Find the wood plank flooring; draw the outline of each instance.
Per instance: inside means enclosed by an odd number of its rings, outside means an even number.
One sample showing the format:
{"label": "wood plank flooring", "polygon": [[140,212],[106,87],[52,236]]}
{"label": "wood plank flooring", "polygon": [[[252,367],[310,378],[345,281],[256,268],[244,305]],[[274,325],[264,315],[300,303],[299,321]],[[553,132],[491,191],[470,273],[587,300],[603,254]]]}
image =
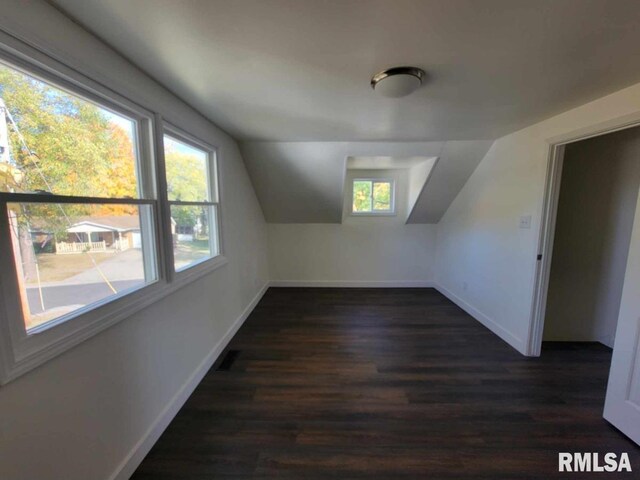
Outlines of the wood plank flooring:
{"label": "wood plank flooring", "polygon": [[[433,289],[345,289],[271,288],[227,348],[241,351],[227,371],[212,368],[133,476],[133,480],[208,479],[451,479],[640,478],[640,449],[601,418],[611,351],[598,343],[545,343],[541,358],[525,358]],[[558,473],[558,452],[629,452],[633,474]]]}

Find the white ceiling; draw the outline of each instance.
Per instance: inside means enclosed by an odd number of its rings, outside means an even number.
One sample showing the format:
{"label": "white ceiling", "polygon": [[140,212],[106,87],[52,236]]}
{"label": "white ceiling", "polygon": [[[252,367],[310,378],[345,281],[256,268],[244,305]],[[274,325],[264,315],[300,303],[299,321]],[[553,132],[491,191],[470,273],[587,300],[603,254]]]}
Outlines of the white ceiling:
{"label": "white ceiling", "polygon": [[[275,141],[450,140],[493,139],[547,117],[640,80],[640,9],[636,0],[140,0],[54,0],[58,6],[238,139]],[[368,85],[371,75],[385,68],[407,64],[425,68],[429,77],[424,88],[403,100],[377,97]]]}
{"label": "white ceiling", "polygon": [[[407,221],[415,223],[436,223],[486,152],[493,139],[636,82],[640,80],[640,3],[636,0],[98,0],[50,0],[57,6],[240,141],[247,166],[268,222],[340,222],[346,157],[352,155],[385,156],[439,156],[438,160]],[[427,70],[427,83],[409,98],[391,99],[378,96],[370,89],[369,78],[382,69],[400,65],[414,65]],[[403,147],[401,142],[422,142],[421,148]]]}

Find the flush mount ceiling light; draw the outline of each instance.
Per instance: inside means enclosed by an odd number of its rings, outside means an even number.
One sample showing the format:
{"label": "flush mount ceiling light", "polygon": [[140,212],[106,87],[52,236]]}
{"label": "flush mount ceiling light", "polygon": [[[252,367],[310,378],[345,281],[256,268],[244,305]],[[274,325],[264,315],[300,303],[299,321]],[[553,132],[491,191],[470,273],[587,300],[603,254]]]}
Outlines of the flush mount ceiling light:
{"label": "flush mount ceiling light", "polygon": [[403,97],[410,94],[416,90],[422,85],[425,75],[424,70],[416,67],[405,67],[396,67],[385,70],[374,75],[371,80],[371,87],[382,96],[395,98],[399,97]]}

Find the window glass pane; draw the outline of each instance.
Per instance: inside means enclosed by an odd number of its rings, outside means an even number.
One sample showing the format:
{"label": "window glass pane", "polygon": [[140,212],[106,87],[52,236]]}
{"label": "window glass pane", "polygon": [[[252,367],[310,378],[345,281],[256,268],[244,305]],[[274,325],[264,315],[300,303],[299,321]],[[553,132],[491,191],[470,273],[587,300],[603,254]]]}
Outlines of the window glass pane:
{"label": "window glass pane", "polygon": [[138,196],[136,173],[136,122],[126,118],[0,63],[0,157],[0,190],[13,192],[46,191],[57,194],[78,196],[134,198]]}
{"label": "window glass pane", "polygon": [[372,183],[371,181],[359,181],[357,180],[353,182],[353,212],[370,212],[372,209],[372,201],[371,197]]}
{"label": "window glass pane", "polygon": [[9,203],[8,207],[12,241],[17,268],[27,331],[88,306],[151,282],[155,279],[154,269],[144,265],[153,265],[153,253],[143,246],[149,244],[141,225],[151,221],[151,206],[123,205],[54,204]]}
{"label": "window glass pane", "polygon": [[380,211],[391,211],[391,182],[374,182],[373,187],[373,210]]}
{"label": "window glass pane", "polygon": [[208,185],[207,165],[209,155],[204,151],[191,146],[165,135],[164,140],[165,161],[168,196],[169,200],[178,201],[191,201],[198,202],[211,200]]}
{"label": "window glass pane", "polygon": [[176,270],[180,270],[200,261],[217,255],[217,235],[215,229],[215,208],[211,206],[193,206],[171,205],[171,223],[173,236],[174,254],[174,265]]}

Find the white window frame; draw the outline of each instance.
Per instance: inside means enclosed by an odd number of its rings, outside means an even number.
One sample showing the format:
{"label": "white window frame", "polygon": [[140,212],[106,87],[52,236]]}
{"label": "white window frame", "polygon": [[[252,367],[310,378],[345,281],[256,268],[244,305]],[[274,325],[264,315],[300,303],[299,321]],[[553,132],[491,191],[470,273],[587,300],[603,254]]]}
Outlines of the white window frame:
{"label": "white window frame", "polygon": [[[139,198],[122,200],[85,197],[70,197],[55,195],[22,194],[0,193],[0,263],[3,267],[0,271],[0,385],[3,385],[166,296],[227,263],[222,254],[222,215],[218,207],[217,229],[220,255],[200,263],[194,268],[174,274],[168,210],[162,141],[164,130],[162,117],[148,110],[36,49],[0,31],[0,61],[16,69],[136,121],[137,126]],[[13,202],[29,202],[29,200],[50,203],[88,203],[90,199],[97,203],[149,204],[153,212],[153,222],[148,229],[154,240],[151,245],[155,268],[155,281],[108,298],[74,312],[41,328],[32,329],[27,335],[21,310],[19,288],[13,255],[6,204]],[[218,184],[218,199],[222,195]]]}
{"label": "white window frame", "polygon": [[[395,179],[387,177],[382,177],[378,178],[372,177],[365,178],[359,177],[351,179],[350,198],[350,211],[352,216],[396,216],[395,202],[396,186]],[[363,212],[355,211],[353,204],[354,188],[355,182],[372,182],[371,194],[372,206],[372,211]],[[391,188],[390,201],[390,210],[373,210],[373,183],[390,183]]]}
{"label": "white window frame", "polygon": [[[201,276],[226,263],[226,258],[223,254],[221,227],[221,214],[220,201],[221,197],[219,177],[218,152],[217,148],[199,139],[170,123],[159,121],[162,133],[158,135],[162,144],[162,148],[157,155],[162,173],[162,178],[160,182],[162,202],[166,207],[164,214],[164,224],[168,229],[163,236],[165,240],[165,265],[170,279],[187,279]],[[209,197],[209,201],[181,201],[168,199],[164,150],[164,135],[194,148],[205,152],[207,156],[207,185]],[[194,262],[180,269],[175,269],[173,250],[173,240],[171,230],[171,205],[194,206],[208,206],[210,227],[210,251],[214,243],[218,253]],[[211,234],[211,228],[215,224],[215,236]]]}

